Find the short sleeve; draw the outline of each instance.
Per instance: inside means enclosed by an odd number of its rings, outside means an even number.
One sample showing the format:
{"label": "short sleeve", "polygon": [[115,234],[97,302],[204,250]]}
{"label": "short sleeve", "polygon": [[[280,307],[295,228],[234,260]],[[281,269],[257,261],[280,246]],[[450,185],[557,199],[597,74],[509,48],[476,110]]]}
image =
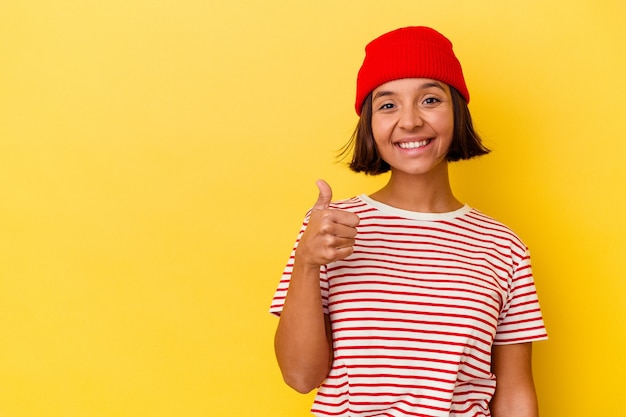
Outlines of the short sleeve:
{"label": "short sleeve", "polygon": [[[279,283],[271,303],[269,311],[276,316],[280,316],[288,290],[293,268],[297,247],[303,234],[307,227],[310,213],[305,218],[297,238],[286,266],[285,267]],[[325,265],[320,268],[320,289],[322,297],[323,309],[324,313],[328,315],[328,288],[327,269]]]}
{"label": "short sleeve", "polygon": [[522,343],[547,339],[547,334],[542,315],[533,276],[529,252],[527,248],[522,256],[516,261],[510,283],[510,287],[504,304],[499,316],[494,343],[496,345]]}

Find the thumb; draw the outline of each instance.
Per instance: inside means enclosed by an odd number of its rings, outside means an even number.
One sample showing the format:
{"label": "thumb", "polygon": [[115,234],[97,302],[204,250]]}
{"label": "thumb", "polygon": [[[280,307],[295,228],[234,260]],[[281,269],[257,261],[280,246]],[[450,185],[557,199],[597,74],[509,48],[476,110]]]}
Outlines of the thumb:
{"label": "thumb", "polygon": [[319,192],[318,198],[313,208],[317,210],[323,210],[328,209],[330,203],[332,199],[332,190],[328,183],[321,179],[316,182]]}

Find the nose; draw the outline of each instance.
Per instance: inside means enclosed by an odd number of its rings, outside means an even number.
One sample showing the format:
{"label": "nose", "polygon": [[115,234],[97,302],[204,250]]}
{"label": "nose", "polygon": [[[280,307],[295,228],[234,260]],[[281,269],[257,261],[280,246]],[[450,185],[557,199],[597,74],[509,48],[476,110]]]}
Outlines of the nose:
{"label": "nose", "polygon": [[407,130],[411,130],[415,128],[423,125],[423,120],[421,115],[419,109],[414,106],[404,106],[401,111],[400,115],[399,126]]}

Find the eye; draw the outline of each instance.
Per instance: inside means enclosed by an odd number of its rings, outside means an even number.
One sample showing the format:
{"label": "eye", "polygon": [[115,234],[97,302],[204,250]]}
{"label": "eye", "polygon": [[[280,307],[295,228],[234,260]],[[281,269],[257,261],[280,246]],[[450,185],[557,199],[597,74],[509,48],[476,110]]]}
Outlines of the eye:
{"label": "eye", "polygon": [[438,98],[434,97],[428,97],[422,102],[425,104],[430,105],[435,104],[440,102],[440,100]]}
{"label": "eye", "polygon": [[393,109],[395,106],[391,103],[385,103],[380,106],[379,105],[379,110],[384,110]]}

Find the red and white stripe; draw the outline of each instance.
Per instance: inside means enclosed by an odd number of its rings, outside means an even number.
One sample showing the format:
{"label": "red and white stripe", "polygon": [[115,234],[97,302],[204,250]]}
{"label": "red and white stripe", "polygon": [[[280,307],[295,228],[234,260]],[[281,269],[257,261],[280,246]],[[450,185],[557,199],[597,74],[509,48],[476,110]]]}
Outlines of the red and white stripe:
{"label": "red and white stripe", "polygon": [[[450,213],[415,213],[386,206],[363,195],[331,204],[333,208],[352,211],[360,217],[354,252],[349,258],[321,267],[320,282],[325,312],[330,315],[333,333],[334,362],[330,373],[318,392],[311,411],[317,416],[389,417],[404,416],[489,416],[488,404],[495,390],[495,379],[490,370],[491,345],[529,342],[547,338],[533,279],[528,249],[508,227],[467,206]],[[297,241],[270,308],[271,313],[280,314],[292,270]],[[300,232],[300,237],[307,225],[308,216]]]}

